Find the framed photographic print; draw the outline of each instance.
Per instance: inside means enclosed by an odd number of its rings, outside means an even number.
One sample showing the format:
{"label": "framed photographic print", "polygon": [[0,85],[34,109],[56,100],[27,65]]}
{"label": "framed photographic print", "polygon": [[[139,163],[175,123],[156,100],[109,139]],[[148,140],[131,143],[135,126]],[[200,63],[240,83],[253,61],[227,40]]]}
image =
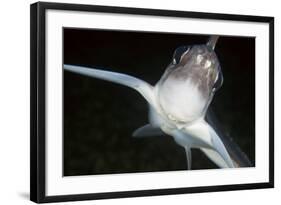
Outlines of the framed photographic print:
{"label": "framed photographic print", "polygon": [[49,202],[161,195],[246,189],[269,188],[274,187],[274,95],[274,17],[219,14],[195,12],[116,7],[40,2],[31,5],[31,179],[30,196],[32,201],[40,203]]}

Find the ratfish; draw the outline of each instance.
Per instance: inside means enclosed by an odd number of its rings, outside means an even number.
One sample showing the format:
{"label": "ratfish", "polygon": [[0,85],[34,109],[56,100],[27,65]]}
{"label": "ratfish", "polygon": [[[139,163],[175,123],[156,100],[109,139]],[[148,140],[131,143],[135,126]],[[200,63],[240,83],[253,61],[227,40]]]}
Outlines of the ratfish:
{"label": "ratfish", "polygon": [[219,36],[214,35],[210,37],[206,44],[180,46],[174,52],[172,60],[158,82],[153,86],[142,80],[132,76],[120,73],[74,65],[63,64],[64,69],[68,71],[124,85],[134,89],[140,93],[149,104],[149,123],[138,129],[132,135],[136,137],[157,135],[164,133],[173,137],[174,141],[185,149],[187,162],[187,169],[191,169],[191,149],[195,148],[199,149],[212,161],[220,168],[231,168],[236,167],[222,140],[215,130],[206,120],[206,113],[211,102],[216,92],[223,85],[223,76],[218,57],[215,52],[215,47]]}

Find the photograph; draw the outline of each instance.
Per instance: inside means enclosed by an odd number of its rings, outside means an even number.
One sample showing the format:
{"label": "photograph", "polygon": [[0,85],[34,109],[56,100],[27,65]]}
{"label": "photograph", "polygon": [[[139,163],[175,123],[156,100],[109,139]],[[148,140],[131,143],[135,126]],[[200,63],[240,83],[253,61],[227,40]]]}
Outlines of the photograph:
{"label": "photograph", "polygon": [[31,121],[30,132],[30,199],[37,203],[87,200],[225,191],[268,188],[274,188],[274,18],[267,16],[256,16],[235,14],[120,7],[97,5],[37,2],[31,5],[30,20],[30,54],[31,58],[30,87]]}
{"label": "photograph", "polygon": [[62,31],[63,39],[63,147],[63,176],[70,176],[171,171],[255,167],[255,37],[192,33],[152,32],[120,30],[74,28],[64,27]]}

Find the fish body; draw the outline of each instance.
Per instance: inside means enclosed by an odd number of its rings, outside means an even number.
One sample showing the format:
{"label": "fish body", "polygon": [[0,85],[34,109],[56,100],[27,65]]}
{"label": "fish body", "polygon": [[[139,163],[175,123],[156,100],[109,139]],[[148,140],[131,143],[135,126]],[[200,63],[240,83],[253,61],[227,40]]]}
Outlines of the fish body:
{"label": "fish body", "polygon": [[177,144],[185,148],[188,168],[191,169],[191,148],[198,148],[204,152],[210,159],[220,167],[235,167],[222,141],[215,131],[205,120],[206,112],[213,98],[216,91],[221,87],[223,80],[219,61],[214,50],[218,37],[213,35],[205,45],[182,46],[176,49],[171,62],[158,82],[155,87],[137,78],[124,74],[72,65],[64,65],[64,69],[73,72],[117,83],[130,87],[136,90],[146,99],[149,104],[149,124],[137,129],[132,136],[144,136],[157,135],[162,132],[172,136]]}

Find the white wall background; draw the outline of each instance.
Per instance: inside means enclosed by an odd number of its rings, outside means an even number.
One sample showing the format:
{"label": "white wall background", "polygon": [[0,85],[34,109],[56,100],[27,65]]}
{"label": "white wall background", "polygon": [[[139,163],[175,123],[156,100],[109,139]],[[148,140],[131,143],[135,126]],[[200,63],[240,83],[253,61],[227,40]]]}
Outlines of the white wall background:
{"label": "white wall background", "polygon": [[[2,1],[0,5],[0,110],[0,160],[1,164],[0,169],[0,204],[31,204],[29,197],[29,5],[35,1],[10,0],[12,1]],[[266,15],[275,17],[275,51],[276,55],[275,64],[275,77],[276,81],[275,88],[275,119],[276,123],[275,138],[276,189],[224,192],[150,197],[132,198],[93,201],[75,202],[70,202],[66,204],[150,204],[154,203],[169,204],[226,204],[230,205],[245,204],[266,204],[280,200],[281,182],[281,178],[279,174],[281,170],[281,165],[280,161],[281,152],[278,148],[281,144],[280,136],[281,132],[280,125],[281,119],[280,111],[281,95],[278,91],[281,86],[280,58],[278,58],[280,53],[281,19],[280,6],[277,1],[263,0],[237,0],[233,1],[215,0],[174,0],[170,1],[152,0],[137,0],[133,1],[127,0],[98,0],[94,1],[86,0],[82,1],[74,0],[59,0],[62,2],[135,7],[140,7],[160,9],[165,9],[222,13],[256,15]]]}

